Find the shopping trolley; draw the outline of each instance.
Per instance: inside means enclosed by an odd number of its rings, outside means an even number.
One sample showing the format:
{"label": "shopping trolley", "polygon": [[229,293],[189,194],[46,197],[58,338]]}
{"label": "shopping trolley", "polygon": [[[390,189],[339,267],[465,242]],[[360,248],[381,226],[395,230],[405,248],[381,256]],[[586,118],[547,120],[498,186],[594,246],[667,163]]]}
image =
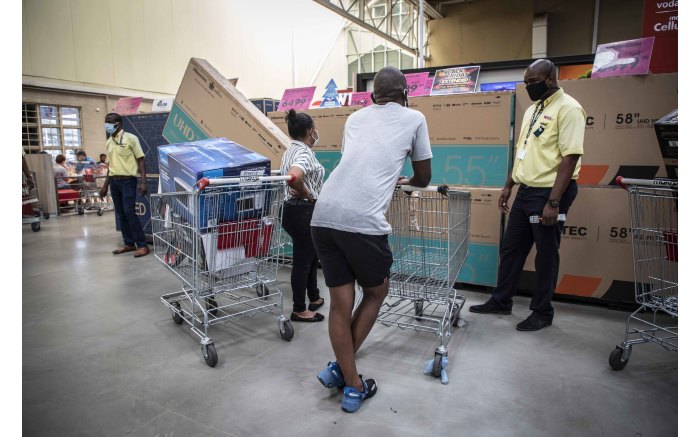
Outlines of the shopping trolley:
{"label": "shopping trolley", "polygon": [[100,192],[103,187],[107,177],[107,174],[102,174],[96,170],[85,168],[83,174],[75,176],[75,185],[80,193],[80,199],[76,201],[76,210],[80,216],[89,210],[95,210],[98,216],[102,216],[104,211],[113,209],[113,204],[100,197]]}
{"label": "shopping trolley", "polygon": [[154,253],[158,260],[182,282],[182,290],[161,296],[161,301],[170,310],[174,323],[181,324],[184,320],[199,338],[202,353],[207,364],[213,368],[218,362],[218,356],[209,332],[210,326],[263,313],[276,314],[280,334],[284,340],[290,341],[294,334],[292,323],[282,313],[282,292],[278,289],[271,291],[268,285],[277,279],[280,244],[280,221],[285,181],[293,178],[289,176],[203,179],[189,192],[151,194],[151,201]]}
{"label": "shopping trolley", "polygon": [[632,241],[635,290],[635,300],[641,306],[628,317],[624,341],[611,352],[608,363],[614,371],[623,369],[629,361],[633,345],[643,343],[656,343],[670,351],[678,350],[678,216],[678,183],[674,180],[643,180],[618,177],[616,182],[629,192],[630,221]]}
{"label": "shopping trolley", "polygon": [[[41,222],[44,218],[42,209],[39,202],[35,186],[30,188],[25,174],[22,172],[22,224],[30,224],[32,231],[36,232],[40,231],[41,226]],[[33,181],[37,180],[34,172],[30,172]]]}
{"label": "shopping trolley", "polygon": [[453,287],[458,273],[467,258],[471,196],[470,192],[451,190],[445,185],[422,188],[407,186],[396,187],[386,217],[393,230],[389,240],[394,260],[390,274],[390,286],[388,294],[380,309],[376,323],[389,327],[395,326],[403,330],[410,329],[420,332],[432,332],[438,336],[440,343],[436,349],[432,369],[433,376],[440,377],[442,358],[448,355],[447,346],[452,334],[452,327],[458,326],[459,315],[465,300]]}

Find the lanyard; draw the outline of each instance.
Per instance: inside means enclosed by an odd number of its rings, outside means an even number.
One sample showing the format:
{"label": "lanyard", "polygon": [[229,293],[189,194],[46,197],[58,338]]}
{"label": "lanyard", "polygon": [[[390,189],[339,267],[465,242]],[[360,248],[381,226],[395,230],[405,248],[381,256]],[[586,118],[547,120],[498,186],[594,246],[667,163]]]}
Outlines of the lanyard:
{"label": "lanyard", "polygon": [[527,144],[527,142],[532,132],[532,130],[535,124],[543,112],[544,110],[544,101],[540,101],[536,107],[530,122],[528,130],[525,138],[524,145],[525,147]]}

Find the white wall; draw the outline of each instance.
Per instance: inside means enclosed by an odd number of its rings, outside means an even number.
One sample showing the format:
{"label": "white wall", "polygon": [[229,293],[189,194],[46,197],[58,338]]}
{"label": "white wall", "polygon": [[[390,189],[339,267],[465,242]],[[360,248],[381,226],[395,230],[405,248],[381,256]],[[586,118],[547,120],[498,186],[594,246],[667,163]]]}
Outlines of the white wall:
{"label": "white wall", "polygon": [[237,87],[248,97],[264,97],[279,98],[285,88],[316,85],[321,90],[332,77],[341,89],[347,87],[347,66],[342,18],[310,0],[22,0],[23,37],[23,82],[53,83],[58,88],[65,87],[65,80],[75,84],[133,91],[132,95],[175,94],[190,57],[205,58],[227,78],[239,77]]}

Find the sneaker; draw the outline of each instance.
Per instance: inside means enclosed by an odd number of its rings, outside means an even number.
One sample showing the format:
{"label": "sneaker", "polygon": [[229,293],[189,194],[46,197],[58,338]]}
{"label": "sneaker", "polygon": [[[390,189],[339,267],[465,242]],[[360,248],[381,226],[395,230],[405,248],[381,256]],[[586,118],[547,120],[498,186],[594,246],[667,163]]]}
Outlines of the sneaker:
{"label": "sneaker", "polygon": [[523,321],[517,324],[516,329],[519,331],[536,331],[546,327],[551,326],[552,322],[547,320],[543,320],[542,318],[538,316],[533,313],[527,318]]}
{"label": "sneaker", "polygon": [[344,388],[345,384],[344,377],[340,368],[337,362],[329,362],[326,368],[323,369],[317,376],[318,379],[324,387],[331,388],[337,387],[340,388]]}
{"label": "sneaker", "polygon": [[487,314],[494,314],[511,315],[511,309],[503,309],[499,307],[490,299],[487,302],[481,305],[474,305],[469,307],[469,311],[474,313]]}
{"label": "sneaker", "polygon": [[363,400],[369,399],[375,395],[377,391],[377,382],[373,379],[362,380],[365,389],[361,392],[354,388],[355,387],[345,386],[341,406],[342,410],[349,413],[353,413],[359,410]]}

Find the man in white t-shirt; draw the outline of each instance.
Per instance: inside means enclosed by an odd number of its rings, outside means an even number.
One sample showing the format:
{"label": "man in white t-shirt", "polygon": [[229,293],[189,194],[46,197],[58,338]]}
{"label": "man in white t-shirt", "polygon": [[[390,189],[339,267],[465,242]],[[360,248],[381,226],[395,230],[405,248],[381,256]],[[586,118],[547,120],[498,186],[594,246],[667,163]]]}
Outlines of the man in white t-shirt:
{"label": "man in white t-shirt", "polygon": [[[338,165],[330,175],[316,203],[311,224],[312,237],[323,269],[326,284],[330,289],[329,335],[336,359],[319,373],[318,378],[325,387],[344,387],[344,393],[341,408],[347,412],[357,412],[363,400],[376,394],[377,384],[373,379],[361,379],[356,368],[355,354],[373,327],[381,305],[388,292],[390,270],[393,260],[387,237],[392,230],[385,216],[397,183],[422,187],[427,186],[431,178],[431,152],[427,124],[422,113],[408,108],[408,90],[404,75],[395,67],[385,67],[375,74],[373,100],[375,104],[354,113],[347,119],[344,131],[342,157]],[[414,177],[399,179],[400,172],[407,157],[411,158]],[[363,298],[353,316],[355,281],[363,288]]]}

